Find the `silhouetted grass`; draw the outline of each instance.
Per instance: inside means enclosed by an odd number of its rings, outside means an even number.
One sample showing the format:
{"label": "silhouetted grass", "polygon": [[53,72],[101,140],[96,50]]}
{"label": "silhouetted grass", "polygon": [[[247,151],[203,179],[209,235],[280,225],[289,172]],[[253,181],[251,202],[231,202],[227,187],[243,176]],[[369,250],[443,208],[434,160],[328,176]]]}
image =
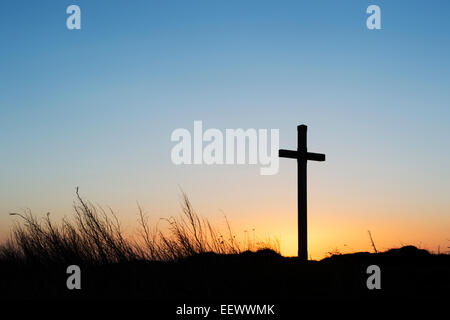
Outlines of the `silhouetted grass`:
{"label": "silhouetted grass", "polygon": [[[46,265],[60,264],[64,265],[76,263],[86,265],[100,265],[141,260],[154,261],[172,261],[208,252],[213,252],[219,254],[236,254],[242,252],[241,246],[236,240],[226,217],[227,234],[223,235],[216,231],[207,219],[201,218],[194,210],[186,194],[182,193],[182,215],[178,217],[171,217],[164,220],[169,224],[166,232],[159,230],[157,226],[151,226],[141,208],[139,208],[139,233],[128,238],[122,231],[120,222],[112,210],[107,211],[85,200],[80,196],[77,187],[76,194],[77,198],[74,207],[74,215],[72,219],[65,219],[57,226],[51,221],[49,213],[41,221],[29,211],[10,214],[21,218],[14,226],[10,239],[0,246],[0,261],[19,262]],[[270,240],[254,245],[255,249],[270,248],[279,250]]]}

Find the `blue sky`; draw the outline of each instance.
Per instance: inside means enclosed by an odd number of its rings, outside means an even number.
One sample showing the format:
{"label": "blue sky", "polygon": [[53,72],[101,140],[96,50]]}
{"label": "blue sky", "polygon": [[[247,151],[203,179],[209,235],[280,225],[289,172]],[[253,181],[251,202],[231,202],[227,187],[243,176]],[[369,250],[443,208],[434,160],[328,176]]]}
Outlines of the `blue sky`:
{"label": "blue sky", "polygon": [[[193,120],[203,120],[205,128],[280,128],[280,147],[294,148],[297,123],[308,124],[310,150],[328,154],[326,164],[312,164],[310,172],[310,208],[323,214],[323,220],[310,220],[319,230],[329,218],[324,212],[348,212],[341,222],[360,220],[376,226],[379,221],[417,219],[417,224],[433,221],[442,228],[450,227],[448,194],[450,190],[450,25],[448,1],[113,1],[7,1],[0,2],[0,178],[0,231],[5,232],[12,221],[6,213],[28,207],[38,214],[50,211],[58,215],[69,214],[76,185],[90,199],[132,216],[137,200],[159,217],[177,211],[178,184],[183,187],[203,214],[214,219],[218,208],[225,210],[238,227],[254,223],[262,233],[270,233],[262,222],[274,216],[280,203],[288,203],[284,221],[275,223],[274,235],[282,234],[295,218],[295,165],[282,159],[280,175],[262,178],[257,167],[176,167],[170,162],[171,132],[180,126],[192,130]],[[70,31],[66,28],[66,8],[71,4],[80,5],[82,13],[82,29]],[[381,6],[382,30],[366,29],[366,9],[371,3]],[[430,231],[426,230],[417,240],[428,239]],[[358,198],[355,205],[348,207],[353,198]],[[442,241],[432,238],[430,246]],[[372,213],[368,208],[380,208]]]}

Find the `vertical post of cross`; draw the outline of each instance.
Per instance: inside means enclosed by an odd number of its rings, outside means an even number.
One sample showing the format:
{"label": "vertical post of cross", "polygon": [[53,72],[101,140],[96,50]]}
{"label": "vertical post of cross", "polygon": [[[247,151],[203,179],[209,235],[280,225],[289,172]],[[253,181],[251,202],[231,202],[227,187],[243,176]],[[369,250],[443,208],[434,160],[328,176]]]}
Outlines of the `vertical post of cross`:
{"label": "vertical post of cross", "polygon": [[307,178],[307,125],[299,125],[297,128],[298,137],[297,142],[297,148],[298,156],[297,160],[298,170],[297,169],[298,177],[298,240],[298,257],[305,262],[308,258],[307,249]]}

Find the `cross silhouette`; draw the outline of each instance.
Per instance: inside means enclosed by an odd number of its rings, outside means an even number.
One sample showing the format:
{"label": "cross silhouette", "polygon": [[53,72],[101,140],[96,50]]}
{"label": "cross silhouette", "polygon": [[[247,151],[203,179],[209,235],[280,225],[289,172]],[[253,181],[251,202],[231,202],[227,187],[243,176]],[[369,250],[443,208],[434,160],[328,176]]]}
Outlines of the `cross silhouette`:
{"label": "cross silhouette", "polygon": [[298,248],[298,256],[302,261],[306,261],[308,259],[307,246],[307,160],[320,161],[325,161],[325,154],[313,153],[307,151],[307,125],[299,125],[297,128],[298,139],[297,144],[297,151],[281,149],[279,151],[279,157],[297,159],[297,165],[298,169],[297,173],[298,183]]}

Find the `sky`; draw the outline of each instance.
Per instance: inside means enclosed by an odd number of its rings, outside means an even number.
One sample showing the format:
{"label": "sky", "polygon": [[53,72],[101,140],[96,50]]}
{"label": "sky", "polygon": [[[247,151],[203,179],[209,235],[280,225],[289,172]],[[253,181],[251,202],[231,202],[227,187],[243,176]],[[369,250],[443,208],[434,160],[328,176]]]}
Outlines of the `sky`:
{"label": "sky", "polygon": [[[309,250],[311,258],[320,259],[331,251],[347,252],[372,250],[367,230],[371,231],[378,251],[409,244],[435,251],[445,251],[450,245],[450,26],[449,1],[161,1],[45,0],[39,1],[1,0],[0,10],[0,239],[6,239],[15,220],[8,213],[29,209],[39,217],[50,211],[55,220],[71,215],[76,186],[84,197],[99,205],[113,208],[130,234],[135,230],[138,202],[156,223],[160,218],[180,215],[180,188],[186,192],[197,212],[219,227],[224,227],[224,212],[239,238],[251,233],[255,239],[277,238],[284,255],[297,255],[296,162],[282,158],[278,175],[260,176],[258,165],[173,165],[170,156],[172,146],[171,133],[179,127],[192,131],[194,120],[201,120],[205,129],[250,128],[280,129],[280,148],[296,148],[296,125],[307,124],[309,151],[326,153],[326,162],[310,162],[308,166],[308,206]],[[81,30],[68,30],[66,8],[74,3],[81,8]],[[368,30],[366,8],[373,3],[381,8],[381,30]]]}

